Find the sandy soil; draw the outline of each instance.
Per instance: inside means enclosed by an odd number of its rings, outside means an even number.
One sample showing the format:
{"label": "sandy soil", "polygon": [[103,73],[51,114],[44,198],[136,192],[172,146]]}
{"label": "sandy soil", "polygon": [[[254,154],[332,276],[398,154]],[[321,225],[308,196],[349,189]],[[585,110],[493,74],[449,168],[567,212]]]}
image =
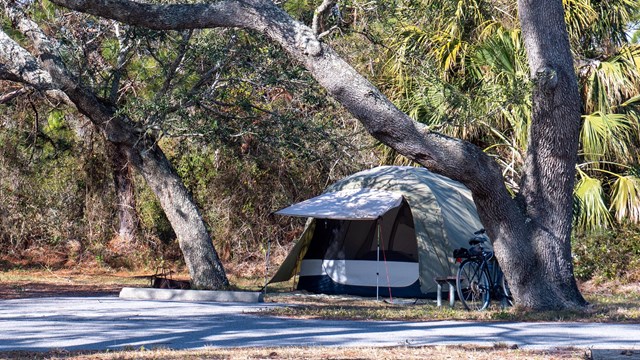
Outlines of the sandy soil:
{"label": "sandy soil", "polygon": [[0,299],[10,299],[34,297],[69,296],[80,296],[84,297],[97,296],[117,295],[123,286],[116,285],[59,284],[43,283],[14,281],[16,282],[2,282],[0,285]]}

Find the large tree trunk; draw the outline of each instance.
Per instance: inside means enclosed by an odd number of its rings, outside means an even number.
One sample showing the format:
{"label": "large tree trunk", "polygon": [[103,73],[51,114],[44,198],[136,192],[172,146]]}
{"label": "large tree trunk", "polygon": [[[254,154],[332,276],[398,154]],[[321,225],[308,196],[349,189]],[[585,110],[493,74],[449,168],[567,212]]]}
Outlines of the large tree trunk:
{"label": "large tree trunk", "polygon": [[478,148],[468,143],[431,132],[397,109],[385,96],[326,45],[321,43],[310,28],[294,20],[269,0],[243,0],[196,4],[146,4],[125,0],[51,0],[57,4],[80,11],[140,26],[162,30],[222,27],[240,27],[254,30],[264,34],[279,44],[294,58],[304,65],[318,82],[365,126],[371,135],[411,159],[434,171],[464,183],[472,192],[482,221],[494,241],[498,258],[504,266],[518,303],[533,309],[563,308],[581,306],[585,303],[576,286],[572,272],[569,240],[571,229],[571,200],[580,115],[575,79],[564,23],[561,0],[537,1],[520,1],[521,20],[532,71],[537,81],[534,97],[534,113],[521,196],[514,200],[507,191],[498,165]]}
{"label": "large tree trunk", "polygon": [[[575,283],[571,254],[571,234],[573,203],[573,194],[581,117],[581,102],[565,23],[562,1],[518,0],[519,15],[532,78],[534,82],[532,115],[527,153],[520,195],[527,219],[531,219],[527,224],[528,238],[534,257],[521,261],[503,256],[503,262],[509,260],[508,269],[513,282],[525,284],[518,288],[517,298],[523,305],[536,308],[577,307],[586,305]],[[512,247],[524,245],[513,243]]]}
{"label": "large tree trunk", "polygon": [[10,8],[4,8],[7,14],[21,32],[31,39],[37,50],[40,61],[36,60],[26,51],[0,30],[0,67],[12,77],[12,81],[21,81],[42,90],[59,89],[70,99],[80,112],[87,116],[94,125],[105,135],[106,139],[119,147],[134,166],[140,171],[158,199],[177,236],[194,288],[209,289],[220,289],[228,286],[228,281],[222,265],[200,214],[188,191],[153,138],[140,133],[128,119],[118,114],[114,107],[104,103],[88,88],[83,87],[71,77],[57,55],[57,48],[35,24]]}

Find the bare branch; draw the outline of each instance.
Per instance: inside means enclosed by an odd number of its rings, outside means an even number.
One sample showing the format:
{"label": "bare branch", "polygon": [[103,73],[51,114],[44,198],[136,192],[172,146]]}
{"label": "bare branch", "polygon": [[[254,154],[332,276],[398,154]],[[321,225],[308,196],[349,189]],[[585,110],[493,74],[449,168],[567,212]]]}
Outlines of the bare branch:
{"label": "bare branch", "polygon": [[320,39],[321,39],[326,36],[330,34],[334,31],[338,29],[339,27],[336,25],[335,25],[330,28],[330,29],[323,32],[319,34],[318,34],[317,38]]}
{"label": "bare branch", "polygon": [[169,67],[166,73],[165,77],[165,81],[161,89],[156,96],[156,100],[158,100],[163,96],[167,94],[170,89],[177,70],[181,64],[187,51],[189,48],[189,42],[194,31],[190,30],[183,33],[182,39],[179,45],[178,52],[176,57]]}
{"label": "bare branch", "polygon": [[[196,104],[196,100],[193,98],[197,91],[204,85],[213,79],[213,83],[212,88],[219,81],[220,71],[223,67],[228,65],[232,61],[232,57],[230,56],[223,61],[218,61],[215,66],[204,73],[195,85],[190,89],[186,98],[191,99],[186,102],[172,105],[164,110],[164,114],[153,114],[148,122],[154,124],[163,121],[168,115],[177,111],[182,108],[192,106]],[[180,54],[174,63],[175,67],[171,73],[175,73],[185,54],[189,39],[192,34],[190,30],[183,38]],[[156,96],[156,101],[160,100],[162,95],[166,95],[170,83],[172,76],[166,79],[165,85],[167,89],[160,92],[158,96]],[[223,52],[228,53],[233,45],[236,43],[236,37],[232,35]]]}
{"label": "bare branch", "polygon": [[8,103],[9,102],[15,98],[28,93],[30,91],[25,87],[21,87],[23,88],[18,89],[2,95],[0,97],[0,104]]}
{"label": "bare branch", "polygon": [[126,44],[126,40],[120,30],[120,25],[117,23],[114,24],[114,29],[119,46],[119,51],[117,59],[115,68],[112,75],[111,87],[110,91],[109,98],[112,103],[116,103],[117,99],[117,95],[120,87],[120,82],[122,75],[123,69],[128,61],[128,54],[131,48],[131,44]]}
{"label": "bare branch", "polygon": [[[215,81],[219,80],[219,71],[230,63],[232,59],[232,56],[228,56],[223,63],[221,60],[217,62],[214,67],[205,72],[198,81],[192,88],[189,93],[189,98],[201,87],[215,76]],[[237,42],[237,37],[233,34],[223,50],[224,53],[230,53],[232,48]]]}
{"label": "bare branch", "polygon": [[322,4],[315,10],[313,19],[312,24],[312,32],[320,38],[320,32],[323,20],[326,16],[336,4],[338,2],[335,0],[323,0]]}

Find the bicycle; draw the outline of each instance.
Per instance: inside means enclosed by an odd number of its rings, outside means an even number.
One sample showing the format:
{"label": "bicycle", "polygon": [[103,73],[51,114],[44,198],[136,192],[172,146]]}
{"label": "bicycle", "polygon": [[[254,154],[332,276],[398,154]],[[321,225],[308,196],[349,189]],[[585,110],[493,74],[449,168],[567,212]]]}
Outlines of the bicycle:
{"label": "bicycle", "polygon": [[490,302],[492,296],[500,299],[503,307],[513,305],[513,299],[507,283],[494,255],[493,251],[484,249],[483,244],[488,241],[485,230],[481,230],[474,232],[474,236],[469,240],[470,248],[468,249],[462,248],[454,250],[454,256],[456,261],[460,263],[456,278],[456,287],[458,296],[466,310],[476,310],[480,311],[486,309]]}

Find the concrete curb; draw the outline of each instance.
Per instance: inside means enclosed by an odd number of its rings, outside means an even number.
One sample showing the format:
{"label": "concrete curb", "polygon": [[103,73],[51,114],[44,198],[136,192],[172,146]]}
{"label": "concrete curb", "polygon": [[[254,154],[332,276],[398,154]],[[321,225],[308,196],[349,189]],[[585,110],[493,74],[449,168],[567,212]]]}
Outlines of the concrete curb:
{"label": "concrete curb", "polygon": [[262,293],[258,292],[228,291],[192,290],[165,289],[145,288],[137,288],[125,287],[120,292],[119,297],[123,299],[140,300],[155,300],[178,301],[209,302],[235,302],[256,303],[263,302],[264,298]]}

